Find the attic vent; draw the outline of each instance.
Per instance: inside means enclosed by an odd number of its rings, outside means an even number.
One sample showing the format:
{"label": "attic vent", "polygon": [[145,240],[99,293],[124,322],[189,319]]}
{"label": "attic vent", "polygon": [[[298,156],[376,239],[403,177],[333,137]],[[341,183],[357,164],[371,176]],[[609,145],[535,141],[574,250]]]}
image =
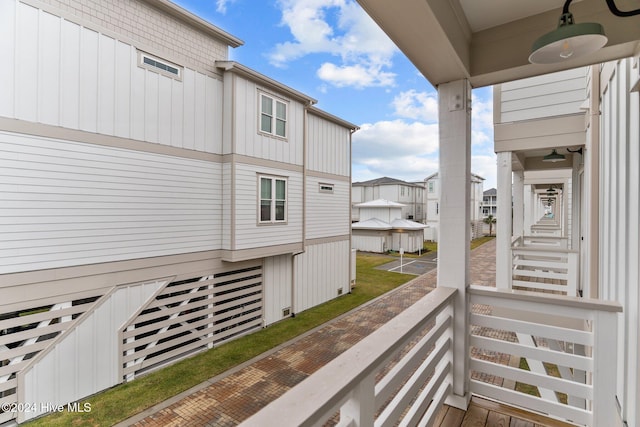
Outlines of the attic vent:
{"label": "attic vent", "polygon": [[319,184],[319,191],[322,193],[333,193],[334,191],[334,184],[320,183]]}
{"label": "attic vent", "polygon": [[177,65],[150,55],[143,52],[139,52],[139,61],[140,66],[149,70],[158,72],[169,77],[181,79],[181,67]]}

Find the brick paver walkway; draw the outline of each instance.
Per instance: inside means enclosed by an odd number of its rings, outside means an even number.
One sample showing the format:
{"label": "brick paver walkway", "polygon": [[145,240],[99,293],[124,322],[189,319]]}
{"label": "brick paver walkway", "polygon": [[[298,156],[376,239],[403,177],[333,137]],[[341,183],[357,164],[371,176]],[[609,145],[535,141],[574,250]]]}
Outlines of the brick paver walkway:
{"label": "brick paver walkway", "polygon": [[[269,352],[238,368],[232,370],[121,423],[120,425],[153,426],[230,426],[238,424],[303,380],[327,363],[384,324],[428,293],[436,284],[436,269],[412,280],[399,288],[326,324],[307,334],[286,344],[275,351]],[[495,286],[495,239],[471,251],[471,284]]]}

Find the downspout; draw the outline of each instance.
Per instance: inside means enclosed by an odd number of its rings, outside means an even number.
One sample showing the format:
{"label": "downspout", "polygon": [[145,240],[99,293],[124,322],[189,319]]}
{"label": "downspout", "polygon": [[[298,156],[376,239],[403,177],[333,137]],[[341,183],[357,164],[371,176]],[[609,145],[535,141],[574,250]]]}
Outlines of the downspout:
{"label": "downspout", "polygon": [[589,292],[588,297],[593,298],[599,298],[599,225],[600,195],[600,172],[599,167],[600,157],[599,153],[600,141],[600,65],[591,65],[590,107],[589,114],[590,137],[587,143],[587,149],[589,153],[589,168],[590,170],[588,188],[590,193],[589,202],[589,223],[588,230],[589,236],[588,240],[589,244],[588,259],[589,271],[588,275],[589,279]]}
{"label": "downspout", "polygon": [[352,252],[353,248],[352,239],[352,230],[351,226],[352,222],[352,184],[352,139],[353,135],[359,128],[354,129],[350,129],[349,140],[349,208],[348,222],[349,236],[349,294],[353,293],[352,292],[352,285],[355,279],[351,280],[354,275],[355,266],[352,260],[353,259]]}
{"label": "downspout", "polygon": [[302,246],[302,250],[292,254],[291,293],[291,317],[295,317],[296,313],[295,304],[296,298],[295,264],[295,260],[297,256],[306,252],[306,229],[307,217],[306,213],[307,207],[307,201],[306,197],[307,191],[307,156],[308,134],[308,108],[312,106],[314,102],[310,101],[303,109],[303,136],[302,159],[302,167],[303,171],[302,180],[302,234],[301,238]]}

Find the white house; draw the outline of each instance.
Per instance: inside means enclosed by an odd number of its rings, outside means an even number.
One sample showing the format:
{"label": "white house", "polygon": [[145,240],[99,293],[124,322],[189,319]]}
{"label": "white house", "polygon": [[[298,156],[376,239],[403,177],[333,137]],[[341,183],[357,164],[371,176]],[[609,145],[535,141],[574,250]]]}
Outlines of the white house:
{"label": "white house", "polygon": [[[440,213],[441,186],[439,174],[437,172],[424,179],[425,197],[425,222],[429,227],[425,229],[425,240],[438,241],[438,236]],[[471,238],[481,237],[483,228],[481,207],[483,194],[483,184],[484,178],[472,173],[471,178],[470,203],[470,210]]]}
{"label": "white house", "polygon": [[[262,327],[350,291],[350,145],[354,125],[313,107],[316,100],[228,59],[228,48],[240,46],[242,41],[168,1],[52,1],[5,0],[0,3],[0,52],[6,63],[0,71],[0,305],[0,399],[3,403],[36,402],[63,404],[87,396],[175,360]],[[37,416],[40,412],[0,412],[0,422]]]}
{"label": "white house", "polygon": [[497,214],[497,191],[494,187],[483,192],[483,197],[481,206],[482,208],[482,213],[483,219],[490,215],[496,218]]}
{"label": "white house", "polygon": [[379,199],[390,200],[404,205],[402,209],[402,218],[418,222],[423,222],[425,218],[424,205],[424,190],[423,183],[412,183],[397,179],[388,177],[384,177],[365,181],[352,183],[352,220],[356,221],[360,220],[359,211],[354,205]]}
{"label": "white house", "polygon": [[417,252],[423,248],[423,230],[426,225],[402,218],[402,211],[405,205],[383,199],[378,199],[355,205],[360,211],[360,221],[352,224],[352,242],[353,248],[362,251],[382,253],[389,250],[396,251]]}

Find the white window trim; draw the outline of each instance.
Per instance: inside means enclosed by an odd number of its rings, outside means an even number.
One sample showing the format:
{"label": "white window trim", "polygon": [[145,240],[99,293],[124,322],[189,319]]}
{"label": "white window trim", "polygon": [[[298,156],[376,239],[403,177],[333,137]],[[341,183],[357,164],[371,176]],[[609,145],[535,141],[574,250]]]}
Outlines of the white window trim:
{"label": "white window trim", "polygon": [[[177,80],[182,81],[183,67],[164,59],[154,56],[142,51],[138,51],[138,66],[140,67],[157,73]],[[176,70],[176,73],[166,70],[145,62],[145,58],[168,67],[170,67]]]}
{"label": "white window trim", "polygon": [[[259,133],[287,141],[289,133],[289,102],[283,99],[262,91],[258,91],[258,123],[257,128]],[[271,100],[272,104],[271,127],[272,131],[270,132],[262,130],[262,117],[263,113],[262,108],[262,98],[263,96]],[[285,106],[285,116],[284,123],[285,121],[284,136],[276,134],[277,115],[276,115],[278,102]]]}
{"label": "white window trim", "polygon": [[[257,221],[259,225],[271,225],[278,224],[276,225],[287,224],[288,218],[288,180],[286,177],[269,175],[258,175],[257,184],[257,188],[258,192],[257,197]],[[261,212],[262,208],[261,204],[262,200],[262,179],[268,179],[272,181],[271,190],[271,197],[269,200],[271,201],[270,220],[263,221],[261,217]],[[275,181],[285,181],[284,215],[284,220],[276,220],[276,188]]]}

